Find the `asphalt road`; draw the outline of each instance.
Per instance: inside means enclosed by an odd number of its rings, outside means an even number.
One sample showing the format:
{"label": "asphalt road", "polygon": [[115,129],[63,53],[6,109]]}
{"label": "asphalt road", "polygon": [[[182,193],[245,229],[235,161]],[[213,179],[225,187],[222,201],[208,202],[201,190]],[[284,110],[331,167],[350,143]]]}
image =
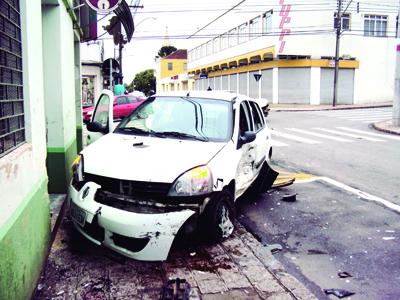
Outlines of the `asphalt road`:
{"label": "asphalt road", "polygon": [[[268,119],[269,126],[274,129],[273,138],[275,142],[273,161],[278,168],[320,176],[327,178],[310,182],[298,183],[286,188],[275,190],[256,199],[246,198],[241,199],[238,204],[238,219],[266,245],[278,243],[283,246],[283,250],[275,254],[288,270],[300,280],[321,299],[328,298],[322,290],[332,288],[342,288],[356,293],[350,299],[400,299],[400,255],[400,228],[398,206],[388,207],[391,203],[400,204],[400,136],[390,136],[384,135],[370,128],[370,122],[390,117],[391,109],[373,109],[317,112],[273,112]],[[297,193],[297,202],[282,202],[282,194]],[[345,271],[353,277],[339,278],[338,273]],[[334,295],[329,298],[337,299]]]}

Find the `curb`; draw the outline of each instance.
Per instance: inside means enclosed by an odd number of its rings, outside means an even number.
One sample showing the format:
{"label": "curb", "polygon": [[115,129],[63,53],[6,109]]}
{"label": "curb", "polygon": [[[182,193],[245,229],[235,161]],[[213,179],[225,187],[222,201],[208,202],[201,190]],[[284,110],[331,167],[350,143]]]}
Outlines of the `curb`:
{"label": "curb", "polygon": [[373,123],[371,124],[372,126],[375,130],[390,134],[397,135],[399,135],[400,137],[400,128],[398,132],[394,130],[392,130],[388,128],[382,127],[383,126],[379,125],[383,123],[381,122],[377,123]]}
{"label": "curb", "polygon": [[387,107],[392,107],[392,104],[376,104],[378,105],[363,106],[359,106],[339,107],[324,107],[318,108],[320,107],[312,108],[278,108],[270,107],[271,111],[276,112],[297,112],[318,111],[326,111],[341,110],[362,109],[380,108]]}

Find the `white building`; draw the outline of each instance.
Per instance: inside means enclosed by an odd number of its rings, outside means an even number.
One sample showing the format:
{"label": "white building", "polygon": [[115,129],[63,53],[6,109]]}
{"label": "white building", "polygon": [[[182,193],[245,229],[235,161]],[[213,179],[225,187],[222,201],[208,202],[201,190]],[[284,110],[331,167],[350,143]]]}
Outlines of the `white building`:
{"label": "white building", "polygon": [[104,46],[102,41],[93,41],[95,42],[85,43],[81,44],[80,49],[81,57],[81,61],[82,69],[81,67],[82,77],[82,105],[84,106],[93,105],[95,101],[99,98],[101,91],[103,88],[103,81],[102,68],[103,60]]}
{"label": "white building", "polygon": [[[335,47],[336,35],[334,27],[335,14],[337,10],[337,1],[310,1],[276,0],[266,2],[259,1],[265,5],[254,5],[255,9],[252,18],[245,14],[246,19],[237,18],[237,24],[188,52],[188,71],[195,76],[195,89],[205,89],[209,86],[214,89],[233,90],[254,97],[261,97],[269,99],[276,103],[332,104]],[[342,34],[340,39],[338,97],[338,104],[359,104],[392,101],[393,97],[396,46],[397,19],[400,3],[396,0],[390,0],[383,3],[377,0],[357,1],[343,0]],[[261,78],[257,83],[253,74],[262,74]]]}

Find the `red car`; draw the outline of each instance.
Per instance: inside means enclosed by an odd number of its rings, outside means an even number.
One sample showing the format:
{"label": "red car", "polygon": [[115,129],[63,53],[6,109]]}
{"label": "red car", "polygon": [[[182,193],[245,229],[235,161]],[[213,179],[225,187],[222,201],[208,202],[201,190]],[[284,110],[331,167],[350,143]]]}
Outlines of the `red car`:
{"label": "red car", "polygon": [[[119,96],[115,96],[114,99],[114,107],[113,111],[114,117],[115,119],[119,119],[124,117],[128,115],[140,105],[145,99],[131,95],[121,95]],[[90,107],[84,108],[82,112],[83,114],[83,121],[86,125],[89,121],[90,123],[91,115],[92,117],[94,107],[92,106]]]}

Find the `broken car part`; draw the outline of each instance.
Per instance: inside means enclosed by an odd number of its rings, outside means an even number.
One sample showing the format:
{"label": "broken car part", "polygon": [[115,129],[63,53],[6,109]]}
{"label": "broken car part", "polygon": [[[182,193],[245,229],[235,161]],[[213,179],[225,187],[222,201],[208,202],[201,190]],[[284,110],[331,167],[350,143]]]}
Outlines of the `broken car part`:
{"label": "broken car part", "polygon": [[337,296],[339,299],[354,295],[356,294],[353,292],[352,292],[342,289],[324,289],[325,294],[329,295],[331,294]]}

